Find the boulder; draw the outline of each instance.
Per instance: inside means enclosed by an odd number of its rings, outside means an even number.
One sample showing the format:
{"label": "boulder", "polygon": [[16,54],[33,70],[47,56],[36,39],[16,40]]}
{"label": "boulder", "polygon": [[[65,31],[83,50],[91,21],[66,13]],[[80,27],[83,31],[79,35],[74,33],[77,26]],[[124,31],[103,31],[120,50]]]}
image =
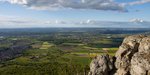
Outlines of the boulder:
{"label": "boulder", "polygon": [[97,56],[91,63],[90,66],[90,70],[89,75],[110,75],[110,72],[113,68],[113,60],[112,62],[109,55],[99,55],[101,56]]}

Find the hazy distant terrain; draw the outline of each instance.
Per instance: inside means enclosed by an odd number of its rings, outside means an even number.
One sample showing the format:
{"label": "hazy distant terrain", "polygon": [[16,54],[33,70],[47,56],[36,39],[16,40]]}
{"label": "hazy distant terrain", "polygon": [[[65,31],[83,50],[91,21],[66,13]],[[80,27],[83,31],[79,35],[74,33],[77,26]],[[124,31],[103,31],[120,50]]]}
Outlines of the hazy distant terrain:
{"label": "hazy distant terrain", "polygon": [[87,74],[89,70],[89,64],[91,60],[91,59],[100,54],[104,54],[107,53],[111,55],[115,55],[114,54],[118,49],[119,45],[121,44],[124,37],[129,35],[136,34],[145,34],[149,35],[150,29],[128,29],[108,28],[32,28],[28,29],[0,29],[0,73],[3,75],[8,75],[12,74],[17,75],[35,75],[33,74],[40,75],[44,75],[48,74],[53,75],[53,74],[58,75],[72,75],[81,74],[79,75]]}

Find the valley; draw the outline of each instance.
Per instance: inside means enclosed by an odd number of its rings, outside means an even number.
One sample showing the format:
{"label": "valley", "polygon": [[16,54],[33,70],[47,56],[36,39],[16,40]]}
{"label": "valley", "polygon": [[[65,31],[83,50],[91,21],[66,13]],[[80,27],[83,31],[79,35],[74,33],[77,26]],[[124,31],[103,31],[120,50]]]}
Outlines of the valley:
{"label": "valley", "polygon": [[[135,34],[145,34],[149,35],[149,29],[126,29],[122,30],[114,29],[93,28],[89,29],[84,28],[78,29],[74,28],[70,29],[65,29],[61,28],[63,29],[55,29],[55,31],[52,30],[54,29],[31,29],[21,30],[17,29],[13,30],[7,30],[7,32],[0,30],[1,31],[0,36],[1,34],[0,43],[0,75],[78,75],[87,75],[89,71],[89,65],[92,59],[99,55],[104,54],[114,55],[118,49],[124,38],[124,37]],[[116,31],[120,31],[121,32],[116,32]]]}

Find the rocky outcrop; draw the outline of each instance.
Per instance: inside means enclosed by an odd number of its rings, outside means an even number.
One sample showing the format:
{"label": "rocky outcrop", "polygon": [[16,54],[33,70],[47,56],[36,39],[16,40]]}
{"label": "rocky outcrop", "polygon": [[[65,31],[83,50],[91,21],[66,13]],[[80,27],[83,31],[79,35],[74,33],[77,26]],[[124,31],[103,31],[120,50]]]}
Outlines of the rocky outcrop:
{"label": "rocky outcrop", "polygon": [[[150,37],[142,35],[136,35],[132,36],[129,36],[124,39],[122,44],[119,48],[119,49],[116,53],[114,59],[115,57],[115,60],[109,57],[111,56],[107,55],[103,55],[99,56],[91,62],[89,75],[150,75]],[[111,67],[108,66],[111,65]],[[105,58],[106,57],[108,58]]]}
{"label": "rocky outcrop", "polygon": [[129,75],[130,74],[129,70],[130,71],[131,60],[133,55],[137,52],[138,52],[138,48],[140,44],[141,40],[146,36],[140,35],[133,35],[135,36],[130,36],[125,38],[122,44],[119,48],[119,49],[116,53],[115,57],[116,57],[115,67],[117,68],[117,71],[115,75]]}
{"label": "rocky outcrop", "polygon": [[114,66],[113,65],[113,60],[110,60],[112,59],[108,56],[110,55],[102,55],[97,57],[91,62],[90,66],[90,70],[89,75],[109,75],[112,70]]}

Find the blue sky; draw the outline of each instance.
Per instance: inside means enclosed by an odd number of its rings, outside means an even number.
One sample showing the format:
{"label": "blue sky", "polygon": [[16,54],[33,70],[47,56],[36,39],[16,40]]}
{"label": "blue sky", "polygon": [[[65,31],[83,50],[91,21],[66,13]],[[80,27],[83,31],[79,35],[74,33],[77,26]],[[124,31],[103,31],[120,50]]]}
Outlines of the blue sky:
{"label": "blue sky", "polygon": [[[150,0],[42,0],[44,1],[38,0],[0,0],[0,22],[1,28],[13,28],[32,27],[106,27],[113,27],[121,26],[122,23],[133,22],[134,25],[136,21],[136,25],[130,26],[126,26],[129,27],[135,27],[138,25],[143,25],[138,27],[146,27],[140,22],[146,22],[149,26],[148,22],[150,21]],[[121,25],[114,26],[114,25],[119,23]],[[109,23],[109,26],[105,25]]]}

